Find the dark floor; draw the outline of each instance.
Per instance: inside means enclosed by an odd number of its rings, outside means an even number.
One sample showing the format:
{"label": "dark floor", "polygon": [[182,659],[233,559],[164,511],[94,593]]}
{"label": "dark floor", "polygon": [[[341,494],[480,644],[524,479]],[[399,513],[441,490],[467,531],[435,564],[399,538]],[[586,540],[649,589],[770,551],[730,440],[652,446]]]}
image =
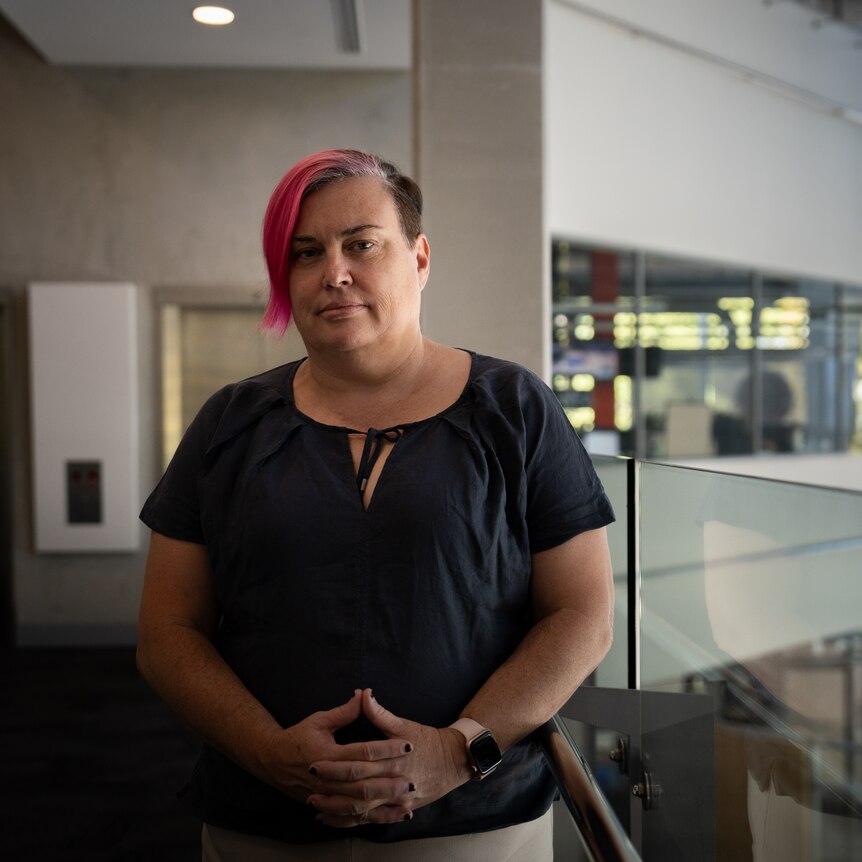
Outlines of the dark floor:
{"label": "dark floor", "polygon": [[4,862],[95,862],[121,860],[188,862],[200,859],[199,823],[183,811],[175,796],[189,774],[199,745],[173,717],[138,675],[131,648],[95,648],[91,649],[0,649],[0,859]]}

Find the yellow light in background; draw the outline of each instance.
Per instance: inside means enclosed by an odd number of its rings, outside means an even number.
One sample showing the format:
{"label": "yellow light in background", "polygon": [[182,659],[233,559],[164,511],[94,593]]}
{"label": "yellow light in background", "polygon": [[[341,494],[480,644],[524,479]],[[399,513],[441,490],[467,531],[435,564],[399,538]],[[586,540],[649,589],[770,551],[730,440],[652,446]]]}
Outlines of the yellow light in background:
{"label": "yellow light in background", "polygon": [[778,324],[782,323],[792,325],[806,325],[809,321],[809,316],[805,311],[797,309],[787,309],[771,306],[761,309],[760,319],[762,323],[774,323]]}
{"label": "yellow light in background", "polygon": [[728,338],[719,336],[712,336],[706,338],[706,345],[707,349],[716,351],[720,350],[724,350],[728,348],[730,343]]}
{"label": "yellow light in background", "polygon": [[626,375],[619,375],[614,378],[614,423],[616,428],[621,431],[627,431],[631,429],[633,420],[632,381],[631,377]]}
{"label": "yellow light in background", "polygon": [[643,346],[647,347],[656,345],[660,336],[660,330],[658,327],[651,325],[641,325],[639,328],[640,341]]}
{"label": "yellow light in background", "polygon": [[618,348],[626,348],[634,346],[637,332],[637,317],[635,313],[631,312],[616,312],[613,318],[613,327],[614,345]]}
{"label": "yellow light in background", "polygon": [[560,313],[554,316],[554,326],[562,328],[567,327],[569,323],[569,319],[567,315]]}
{"label": "yellow light in background", "polygon": [[803,297],[787,296],[777,299],[774,303],[774,305],[781,308],[803,310],[807,315],[809,307],[809,300]]}
{"label": "yellow light in background", "polygon": [[568,375],[560,374],[555,374],[552,381],[554,390],[558,392],[567,392],[571,387],[571,382]]}
{"label": "yellow light in background", "polygon": [[765,350],[802,350],[809,346],[808,338],[810,331],[809,301],[805,297],[786,296],[778,298],[771,306],[761,309],[759,330],[756,342],[758,348]]}
{"label": "yellow light in background", "polygon": [[754,301],[752,297],[723,297],[718,300],[717,304],[720,309],[727,311],[731,311],[737,309],[753,309]]}
{"label": "yellow light in background", "polygon": [[192,15],[195,21],[203,24],[215,26],[223,26],[232,23],[235,19],[234,13],[228,8],[217,6],[199,6],[193,10]]}
{"label": "yellow light in background", "polygon": [[593,339],[595,334],[594,328],[592,326],[582,325],[575,326],[574,332],[575,338],[582,341],[588,341]]}
{"label": "yellow light in background", "polygon": [[593,408],[589,407],[578,407],[574,408],[564,408],[564,411],[570,423],[576,430],[583,431],[590,431],[594,429],[595,419],[595,412]]}
{"label": "yellow light in background", "polygon": [[[670,351],[725,351],[733,345],[740,350],[750,350],[757,346],[763,349],[797,350],[807,348],[810,332],[809,301],[802,297],[782,297],[770,306],[760,309],[758,340],[753,338],[753,321],[754,301],[752,297],[721,297],[716,304],[730,319],[730,326],[726,318],[717,312],[654,311],[637,313],[630,311],[619,311],[613,315],[614,346],[620,349],[633,347],[639,342],[644,348],[655,347]],[[581,340],[588,340],[588,333],[578,327],[586,322],[587,314],[575,319],[575,336]]]}
{"label": "yellow light in background", "polygon": [[703,340],[699,336],[671,335],[657,338],[657,346],[663,350],[668,350],[697,351],[703,347]]}
{"label": "yellow light in background", "polygon": [[583,392],[590,392],[594,390],[595,386],[595,380],[593,376],[589,374],[582,373],[573,375],[571,379],[571,386],[574,391]]}

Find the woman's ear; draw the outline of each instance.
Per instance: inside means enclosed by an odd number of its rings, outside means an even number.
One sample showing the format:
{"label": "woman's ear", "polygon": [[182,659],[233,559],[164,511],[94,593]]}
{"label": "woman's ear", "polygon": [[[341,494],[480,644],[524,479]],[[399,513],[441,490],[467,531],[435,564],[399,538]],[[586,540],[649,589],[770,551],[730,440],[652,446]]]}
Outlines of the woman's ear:
{"label": "woman's ear", "polygon": [[430,272],[430,249],[427,238],[424,234],[420,234],[417,238],[414,245],[414,251],[417,267],[417,271],[420,291],[422,290],[427,282]]}

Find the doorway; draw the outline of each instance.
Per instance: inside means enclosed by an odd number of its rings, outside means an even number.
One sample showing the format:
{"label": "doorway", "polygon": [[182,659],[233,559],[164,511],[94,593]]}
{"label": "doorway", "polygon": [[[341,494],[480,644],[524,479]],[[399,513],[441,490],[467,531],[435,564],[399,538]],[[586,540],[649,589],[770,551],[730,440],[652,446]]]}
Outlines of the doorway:
{"label": "doorway", "polygon": [[221,387],[305,356],[305,348],[294,326],[280,339],[259,330],[264,308],[259,298],[242,291],[178,291],[157,295],[159,343],[160,390],[159,405],[162,468],[166,467],[187,427],[208,398]]}

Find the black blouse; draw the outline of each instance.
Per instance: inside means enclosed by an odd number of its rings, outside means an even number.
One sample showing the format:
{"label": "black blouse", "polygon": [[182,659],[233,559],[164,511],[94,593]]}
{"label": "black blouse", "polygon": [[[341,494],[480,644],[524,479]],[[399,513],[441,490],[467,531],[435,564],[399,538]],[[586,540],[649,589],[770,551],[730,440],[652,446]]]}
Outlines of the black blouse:
{"label": "black blouse", "polygon": [[[513,651],[530,628],[529,597],[531,555],[613,521],[613,512],[590,461],[552,392],[535,375],[515,364],[474,354],[468,382],[458,401],[434,417],[404,425],[383,467],[367,511],[362,505],[346,428],[323,425],[302,414],[294,405],[292,384],[298,361],[222,389],[206,403],[186,433],[166,473],[146,503],[141,517],[156,533],[207,545],[222,615],[215,646],[242,681],[284,727],[349,700],[355,688],[371,687],[381,705],[406,718],[437,727],[449,725],[490,675]],[[349,835],[382,842],[484,831],[534,819],[546,811],[555,790],[536,743],[529,739],[509,749],[500,768],[483,782],[471,782],[416,813],[411,822],[356,828]],[[194,810],[210,824],[293,842],[332,840],[346,833],[316,824],[314,810],[291,800],[249,774],[206,745],[185,795]],[[378,732],[364,719],[338,733],[341,742],[378,737]]]}

